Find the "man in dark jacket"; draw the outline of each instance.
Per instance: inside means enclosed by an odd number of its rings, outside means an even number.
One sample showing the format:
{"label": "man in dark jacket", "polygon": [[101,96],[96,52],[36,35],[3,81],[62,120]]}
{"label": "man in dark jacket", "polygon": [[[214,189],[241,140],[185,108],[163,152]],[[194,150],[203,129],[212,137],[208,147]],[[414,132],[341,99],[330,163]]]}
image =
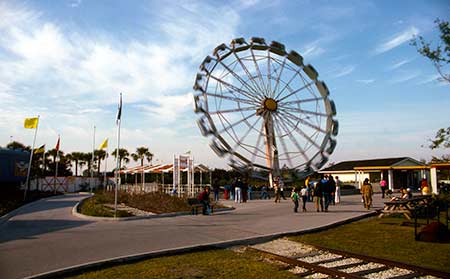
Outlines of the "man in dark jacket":
{"label": "man in dark jacket", "polygon": [[322,184],[323,193],[325,212],[329,211],[328,210],[328,208],[330,204],[331,200],[332,187],[329,178],[328,180],[328,176],[324,176],[320,183]]}
{"label": "man in dark jacket", "polygon": [[203,191],[199,194],[198,199],[201,203],[203,207],[202,210],[202,214],[204,215],[208,215],[208,213],[207,212],[210,205],[209,204],[209,197],[210,193],[209,188],[210,187],[206,186]]}

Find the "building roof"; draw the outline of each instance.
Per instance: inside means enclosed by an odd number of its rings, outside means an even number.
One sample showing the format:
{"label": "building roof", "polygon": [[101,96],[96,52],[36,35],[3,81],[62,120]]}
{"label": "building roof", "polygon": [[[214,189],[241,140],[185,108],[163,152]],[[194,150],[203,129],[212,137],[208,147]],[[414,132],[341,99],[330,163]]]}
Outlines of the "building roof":
{"label": "building roof", "polygon": [[344,171],[353,170],[354,168],[365,167],[387,167],[396,165],[403,161],[408,160],[422,164],[409,157],[399,157],[397,158],[387,158],[367,160],[344,161],[329,167],[321,170],[320,172],[340,171]]}

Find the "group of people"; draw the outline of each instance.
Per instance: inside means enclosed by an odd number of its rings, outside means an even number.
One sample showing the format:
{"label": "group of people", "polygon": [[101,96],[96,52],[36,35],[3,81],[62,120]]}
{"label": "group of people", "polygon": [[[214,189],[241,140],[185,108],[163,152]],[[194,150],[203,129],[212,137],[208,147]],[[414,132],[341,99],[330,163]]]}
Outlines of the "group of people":
{"label": "group of people", "polygon": [[341,182],[338,176],[336,176],[336,180],[331,176],[326,175],[322,175],[320,180],[314,185],[312,191],[312,195],[314,199],[315,205],[317,212],[322,211],[327,212],[330,204],[334,205],[340,202],[340,190]]}
{"label": "group of people", "polygon": [[[247,180],[239,177],[234,179],[230,186],[230,184],[224,185],[224,194],[223,196],[225,200],[229,200],[229,199],[233,200],[237,203],[246,202],[252,199],[252,186],[247,183]],[[218,193],[217,198],[216,202],[218,199]]]}

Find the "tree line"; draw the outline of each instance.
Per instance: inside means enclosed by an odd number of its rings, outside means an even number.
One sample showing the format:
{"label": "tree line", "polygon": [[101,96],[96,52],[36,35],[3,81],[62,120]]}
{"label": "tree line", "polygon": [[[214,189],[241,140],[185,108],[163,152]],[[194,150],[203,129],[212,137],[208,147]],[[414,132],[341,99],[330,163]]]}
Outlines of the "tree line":
{"label": "tree line", "polygon": [[[55,175],[56,167],[56,163],[58,160],[58,176],[80,176],[89,176],[92,170],[96,176],[105,170],[101,169],[102,161],[106,160],[109,155],[105,150],[94,150],[94,155],[92,159],[92,152],[78,152],[78,151],[67,153],[61,150],[58,151],[54,148],[41,153],[36,153],[37,147],[34,151],[31,171],[33,176],[51,176]],[[119,153],[116,148],[110,153],[115,159],[118,152],[120,160],[119,165],[119,170],[124,166],[130,162],[130,158],[143,166],[146,159],[151,164],[153,157],[153,153],[148,150],[150,149],[142,145],[141,147],[137,147],[135,153],[130,153],[126,148],[119,148]],[[11,149],[16,149],[31,152],[31,147],[16,141],[13,141],[6,145],[6,148]],[[74,173],[71,168],[76,168]],[[117,167],[113,166],[113,172]]]}

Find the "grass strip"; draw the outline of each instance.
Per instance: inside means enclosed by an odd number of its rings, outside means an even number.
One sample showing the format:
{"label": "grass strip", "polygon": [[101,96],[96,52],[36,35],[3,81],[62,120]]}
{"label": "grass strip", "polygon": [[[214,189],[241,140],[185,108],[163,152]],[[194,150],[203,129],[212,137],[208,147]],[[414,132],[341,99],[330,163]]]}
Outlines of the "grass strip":
{"label": "grass strip", "polygon": [[370,256],[384,258],[443,271],[450,272],[450,243],[436,243],[415,241],[414,228],[410,223],[405,223],[405,219],[401,217],[385,217],[383,218],[374,218],[363,220],[318,233],[290,237],[291,240],[298,241],[303,243],[317,245],[329,248],[347,251]]}
{"label": "grass strip", "polygon": [[197,252],[151,259],[132,264],[126,264],[113,267],[106,269],[93,271],[89,272],[69,278],[91,279],[96,278],[165,278],[169,279],[192,278],[268,278],[272,279],[285,278],[297,278],[299,277],[285,270],[283,266],[275,264],[268,264],[266,260],[258,253],[248,251],[244,253],[238,253],[227,249],[225,250],[214,250],[203,252]]}

